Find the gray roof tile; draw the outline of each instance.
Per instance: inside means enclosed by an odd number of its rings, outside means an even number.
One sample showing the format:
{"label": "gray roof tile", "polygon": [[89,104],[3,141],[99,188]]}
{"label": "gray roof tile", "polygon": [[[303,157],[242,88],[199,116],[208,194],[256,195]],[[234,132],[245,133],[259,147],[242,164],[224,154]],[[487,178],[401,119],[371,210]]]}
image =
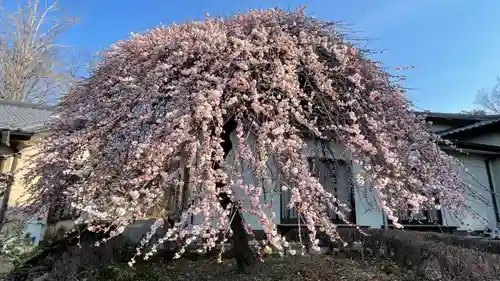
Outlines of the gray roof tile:
{"label": "gray roof tile", "polygon": [[441,136],[444,136],[452,134],[459,132],[465,131],[477,128],[491,124],[500,122],[500,119],[494,119],[492,120],[486,120],[479,122],[466,126],[461,127],[454,129],[443,131],[437,133]]}
{"label": "gray roof tile", "polygon": [[35,133],[43,130],[51,118],[55,110],[55,107],[43,105],[21,102],[5,100],[0,100],[0,129],[15,131],[20,131],[28,133]]}

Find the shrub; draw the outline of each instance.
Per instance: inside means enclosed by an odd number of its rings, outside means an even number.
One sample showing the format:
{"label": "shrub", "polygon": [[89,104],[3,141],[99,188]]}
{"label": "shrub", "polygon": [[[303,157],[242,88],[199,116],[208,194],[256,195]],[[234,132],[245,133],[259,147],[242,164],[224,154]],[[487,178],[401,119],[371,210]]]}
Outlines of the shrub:
{"label": "shrub", "polygon": [[469,247],[465,245],[459,246],[457,242],[454,244],[441,242],[444,241],[460,241],[450,236],[442,236],[441,241],[431,239],[432,234],[409,231],[395,230],[387,231],[371,229],[367,231],[369,235],[365,236],[353,229],[343,229],[338,231],[346,242],[361,241],[363,242],[364,249],[368,249],[378,258],[388,258],[402,265],[415,269],[423,280],[454,280],[467,281],[490,280],[498,280],[500,275],[500,256],[498,255],[479,250],[479,248]]}

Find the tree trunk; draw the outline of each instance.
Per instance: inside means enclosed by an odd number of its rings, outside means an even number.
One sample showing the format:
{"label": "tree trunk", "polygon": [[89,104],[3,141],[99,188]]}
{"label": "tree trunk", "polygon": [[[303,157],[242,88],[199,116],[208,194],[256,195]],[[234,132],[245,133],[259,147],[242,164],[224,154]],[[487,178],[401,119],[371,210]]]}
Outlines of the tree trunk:
{"label": "tree trunk", "polygon": [[[231,222],[230,226],[233,233],[232,239],[233,251],[236,259],[238,270],[243,273],[248,274],[252,272],[256,264],[257,259],[251,249],[249,243],[248,234],[244,226],[244,220],[241,212],[238,207],[234,206],[232,207],[231,218],[234,214],[233,220]],[[228,204],[231,202],[229,198],[224,192],[220,194],[221,199],[220,202],[224,209],[227,208]]]}
{"label": "tree trunk", "polygon": [[[234,254],[236,259],[238,270],[242,273],[251,274],[257,263],[257,258],[250,248],[248,234],[244,226],[244,219],[239,207],[232,204],[232,209],[230,217],[234,217],[230,225],[231,229],[233,232],[232,241]],[[224,158],[226,158],[232,148],[232,143],[230,139],[230,133],[236,128],[236,122],[233,120],[226,123],[224,127],[223,144],[222,144],[224,151]],[[226,209],[230,203],[234,203],[224,191],[219,194],[219,200],[223,208]],[[217,183],[217,188],[221,188],[225,185],[222,183]],[[219,168],[220,164],[216,164],[214,168]]]}

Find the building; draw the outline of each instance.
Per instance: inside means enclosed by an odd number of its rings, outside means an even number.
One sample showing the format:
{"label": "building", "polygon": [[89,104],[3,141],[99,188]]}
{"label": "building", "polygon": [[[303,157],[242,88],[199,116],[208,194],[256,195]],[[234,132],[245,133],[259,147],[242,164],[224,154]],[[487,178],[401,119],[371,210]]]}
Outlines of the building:
{"label": "building", "polygon": [[44,230],[45,221],[37,218],[27,218],[19,217],[15,211],[22,203],[24,195],[24,190],[21,180],[22,174],[18,172],[30,154],[35,152],[30,148],[37,137],[43,135],[43,132],[53,112],[54,108],[50,106],[40,105],[14,101],[0,100],[0,130],[2,136],[0,146],[0,171],[2,176],[0,180],[4,180],[0,183],[1,194],[0,209],[0,223],[4,223],[0,236],[9,236],[14,229],[16,224],[21,221],[27,222],[27,226],[25,232],[35,244],[39,241]]}
{"label": "building", "polygon": [[[487,227],[492,229],[500,225],[499,212],[500,200],[498,194],[500,190],[500,115],[473,115],[438,113],[417,113],[425,116],[426,120],[433,123],[428,129],[447,139],[452,141],[464,152],[458,152],[452,148],[443,146],[444,150],[460,159],[471,175],[464,173],[463,179],[471,184],[473,194],[466,195],[472,207],[489,221],[488,226],[468,214],[465,220],[465,224],[461,224],[448,214],[446,210],[427,210],[423,212],[418,222],[410,219],[403,210],[400,215],[401,223],[408,229],[436,229],[454,231],[465,231],[469,229],[480,232]],[[314,173],[316,173],[325,186],[342,201],[351,206],[351,212],[344,214],[357,225],[374,228],[382,228],[384,223],[384,218],[376,200],[368,186],[361,186],[353,179],[361,168],[351,162],[348,156],[341,147],[312,140],[306,140],[309,146],[307,153]],[[282,228],[297,226],[297,212],[286,207],[291,194],[281,191],[280,185],[274,181],[265,189],[269,192],[261,194],[261,201],[269,206],[268,214],[276,213],[275,223]],[[60,226],[67,228],[72,227],[72,220],[76,214],[69,206],[61,206],[49,212],[47,220],[39,222],[42,226],[47,222],[56,229]],[[26,128],[41,128],[31,124],[23,130],[16,129],[6,126],[12,137],[17,132],[24,132],[27,141],[23,141],[23,145],[29,141],[37,131],[33,129],[29,132]],[[34,123],[45,123],[49,118],[51,109],[30,107],[40,115]],[[262,230],[262,226],[254,216],[244,214],[246,221],[254,231]],[[13,202],[21,197],[22,189],[19,185],[14,184],[12,195],[8,202]],[[247,184],[253,181],[250,170],[243,170],[243,179]],[[29,105],[13,104],[9,107],[29,108]],[[234,154],[230,153],[226,159],[230,164],[233,160]],[[54,213],[63,220],[56,221],[52,219]],[[333,213],[332,220],[338,223],[342,223]],[[15,146],[14,148],[25,152],[24,146]],[[193,217],[190,222],[196,224],[200,219]],[[0,105],[0,119],[2,114]],[[17,163],[21,163],[22,156]],[[271,164],[269,169],[274,169]]]}
{"label": "building", "polygon": [[[445,139],[452,141],[461,152],[453,148],[443,145],[442,149],[459,159],[468,171],[463,173],[463,180],[470,184],[471,192],[466,195],[467,200],[474,210],[488,220],[488,225],[475,218],[471,214],[467,214],[463,225],[445,210],[424,210],[418,220],[410,219],[409,212],[402,210],[399,215],[400,221],[407,229],[430,230],[457,232],[483,232],[485,228],[494,229],[500,226],[499,210],[500,198],[500,115],[490,115],[486,116],[442,113],[428,113],[418,112],[417,115],[425,115],[426,120],[430,123],[429,129]],[[325,143],[309,140],[307,153],[313,168],[313,173],[317,174],[325,187],[336,194],[337,198],[351,207],[351,212],[344,214],[354,223],[362,227],[381,228],[384,224],[384,217],[373,194],[368,186],[361,186],[353,179],[361,168],[352,162],[341,148],[328,143],[329,150],[324,149]],[[261,202],[271,205],[269,216],[272,210],[276,215],[275,222],[281,228],[293,227],[297,225],[297,210],[290,210],[287,206],[290,196],[289,192],[281,192],[278,185],[267,189],[276,191],[261,195]],[[258,222],[256,217],[245,214],[246,220],[254,230],[262,230],[262,226]],[[243,178],[248,185],[253,180],[249,172],[244,172]],[[332,220],[340,224],[345,223],[332,213]],[[232,161],[231,153],[226,161]]]}

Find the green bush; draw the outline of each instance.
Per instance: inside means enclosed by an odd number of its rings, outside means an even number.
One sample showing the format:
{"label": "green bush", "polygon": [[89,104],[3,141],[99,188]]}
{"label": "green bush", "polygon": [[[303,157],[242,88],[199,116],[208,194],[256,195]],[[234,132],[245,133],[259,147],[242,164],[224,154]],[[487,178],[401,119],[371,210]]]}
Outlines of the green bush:
{"label": "green bush", "polygon": [[30,233],[24,233],[21,228],[15,232],[15,233],[1,241],[0,242],[0,255],[2,259],[11,263],[16,267],[22,264],[32,256],[36,251],[37,247],[31,244]]}

